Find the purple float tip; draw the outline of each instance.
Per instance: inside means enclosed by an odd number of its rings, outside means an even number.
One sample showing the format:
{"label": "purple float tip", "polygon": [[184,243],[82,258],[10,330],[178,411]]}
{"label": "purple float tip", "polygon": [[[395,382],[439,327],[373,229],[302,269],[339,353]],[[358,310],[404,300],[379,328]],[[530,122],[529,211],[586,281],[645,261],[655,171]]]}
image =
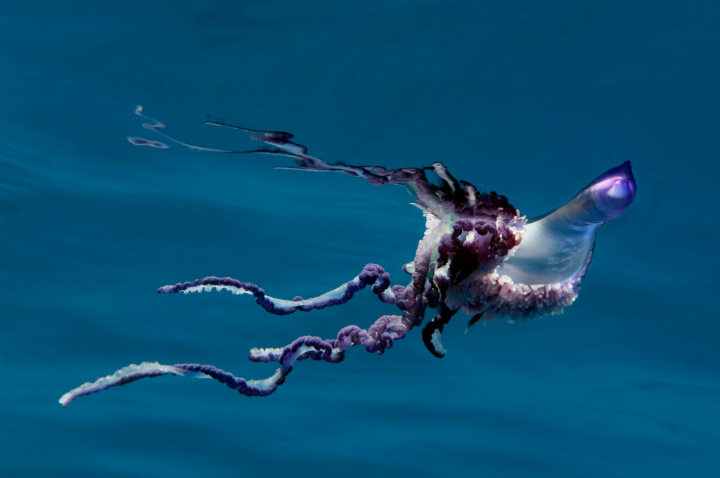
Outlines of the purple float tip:
{"label": "purple float tip", "polygon": [[636,193],[636,184],[632,172],[630,160],[621,165],[607,171],[597,178],[587,189],[590,189],[595,197],[595,204],[603,213],[603,220],[608,220],[616,217],[623,213],[634,200]]}

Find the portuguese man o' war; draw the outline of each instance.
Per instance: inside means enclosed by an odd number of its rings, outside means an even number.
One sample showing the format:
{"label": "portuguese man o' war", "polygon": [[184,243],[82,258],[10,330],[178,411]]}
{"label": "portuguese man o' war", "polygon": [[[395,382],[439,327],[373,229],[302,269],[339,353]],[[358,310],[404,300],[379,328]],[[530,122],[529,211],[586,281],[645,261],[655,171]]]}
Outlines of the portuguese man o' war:
{"label": "portuguese man o' war", "polygon": [[[174,294],[227,289],[234,294],[250,294],[267,312],[282,315],[340,305],[368,286],[383,303],[395,305],[399,312],[379,317],[367,330],[355,325],[346,326],[332,339],[304,336],[281,348],[253,348],[248,357],[255,362],[279,362],[279,367],[272,376],[259,380],[243,379],[210,365],[188,363],[171,365],[147,362],[122,368],[113,374],[85,384],[63,395],[58,402],[64,407],[78,397],[145,378],[169,374],[196,377],[211,377],[247,396],[267,396],[283,383],[296,362],[308,359],[338,363],[344,359],[346,351],[356,345],[363,345],[368,352],[382,354],[414,328],[421,325],[428,308],[435,309],[434,317],[422,328],[422,341],[434,356],[443,357],[446,352],[440,339],[443,328],[459,310],[470,316],[468,328],[478,322],[503,317],[513,320],[559,314],[576,299],[581,281],[592,259],[596,234],[603,223],[621,215],[634,200],[636,187],[629,162],[609,170],[593,181],[564,205],[530,222],[501,194],[479,192],[471,183],[455,179],[441,162],[425,168],[388,169],[377,166],[354,166],[341,163],[330,164],[307,154],[307,148],[291,141],[294,135],[284,132],[253,130],[207,120],[208,124],[250,132],[251,139],[266,143],[263,148],[247,151],[230,151],[207,148],[176,140],[165,133],[167,126],[145,115],[140,105],[135,113],[152,122],[143,126],[169,141],[197,150],[229,154],[269,154],[291,157],[299,170],[338,172],[363,178],[373,185],[404,185],[415,198],[413,204],[421,210],[426,220],[426,231],[417,248],[414,260],[402,267],[411,277],[409,285],[391,285],[389,274],[380,265],[368,264],[352,280],[322,295],[307,299],[298,296],[290,300],[271,297],[259,286],[227,277],[212,277],[160,287],[159,294]],[[166,149],[165,143],[132,137],[127,139],[133,144]]]}

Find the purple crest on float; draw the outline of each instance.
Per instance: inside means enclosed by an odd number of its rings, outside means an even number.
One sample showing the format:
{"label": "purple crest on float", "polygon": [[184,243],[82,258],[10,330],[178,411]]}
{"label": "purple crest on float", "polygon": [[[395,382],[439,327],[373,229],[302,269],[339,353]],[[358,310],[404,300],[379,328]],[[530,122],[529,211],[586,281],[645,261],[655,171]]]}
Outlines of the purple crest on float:
{"label": "purple crest on float", "polygon": [[[245,380],[210,365],[192,364],[161,365],[155,361],[124,367],[113,374],[85,384],[63,395],[58,402],[64,407],[78,397],[145,378],[169,374],[212,378],[247,396],[267,396],[282,384],[296,361],[308,359],[338,363],[344,359],[345,351],[356,345],[363,345],[368,352],[381,354],[415,327],[421,325],[428,307],[435,309],[435,315],[422,329],[422,340],[433,356],[443,357],[446,352],[440,339],[443,328],[459,310],[469,315],[468,328],[479,321],[497,318],[522,319],[560,313],[576,299],[580,283],[591,262],[596,234],[603,223],[622,214],[635,198],[636,188],[629,161],[604,173],[564,205],[530,222],[501,194],[480,192],[470,183],[455,179],[440,162],[429,167],[389,170],[382,167],[330,164],[307,154],[307,148],[291,141],[293,137],[290,133],[246,129],[211,120],[205,123],[250,132],[253,140],[264,142],[268,147],[250,151],[230,151],[207,148],[179,141],[165,134],[166,125],[145,115],[142,107],[138,106],[135,113],[153,123],[142,126],[170,141],[196,150],[230,154],[270,154],[291,157],[300,170],[339,172],[364,178],[373,185],[395,184],[405,186],[416,198],[414,203],[426,217],[426,231],[417,248],[414,260],[402,267],[412,278],[409,286],[391,285],[389,274],[379,265],[367,264],[354,279],[315,298],[284,300],[268,296],[260,286],[234,279],[213,277],[161,287],[157,293],[173,294],[227,289],[234,294],[249,294],[268,312],[279,315],[340,305],[352,299],[355,293],[369,286],[383,303],[396,305],[396,315],[383,315],[366,330],[354,325],[343,327],[334,339],[302,336],[283,348],[251,349],[249,359],[255,362],[278,362],[279,367],[272,376],[261,380]],[[167,148],[164,143],[132,137],[128,140],[134,145]]]}

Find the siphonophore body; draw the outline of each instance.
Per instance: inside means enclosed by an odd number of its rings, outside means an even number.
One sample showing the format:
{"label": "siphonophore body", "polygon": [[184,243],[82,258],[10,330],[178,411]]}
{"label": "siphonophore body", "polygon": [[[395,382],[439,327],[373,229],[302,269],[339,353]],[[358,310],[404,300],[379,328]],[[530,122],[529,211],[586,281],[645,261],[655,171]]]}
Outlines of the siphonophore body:
{"label": "siphonophore body", "polygon": [[[145,378],[169,374],[213,378],[247,396],[267,396],[283,383],[296,361],[309,359],[340,363],[351,346],[362,345],[369,352],[381,354],[414,328],[421,327],[428,308],[433,309],[433,316],[422,328],[422,341],[434,356],[443,357],[446,353],[441,340],[443,328],[459,310],[469,316],[468,328],[479,321],[501,317],[524,319],[560,313],[576,299],[580,283],[591,262],[596,234],[603,223],[622,214],[635,198],[636,187],[629,162],[608,170],[584,188],[566,204],[530,222],[501,194],[480,192],[470,183],[455,179],[441,162],[425,168],[386,169],[378,166],[353,166],[340,163],[330,164],[307,154],[306,147],[293,142],[290,133],[246,129],[211,121],[205,123],[249,132],[252,139],[265,143],[264,148],[250,151],[229,151],[207,148],[179,141],[167,135],[165,125],[144,115],[142,106],[135,113],[150,121],[143,126],[172,142],[197,150],[228,154],[268,154],[290,157],[301,170],[339,172],[363,178],[374,185],[394,184],[406,187],[415,197],[414,205],[422,211],[426,221],[426,230],[418,245],[413,261],[402,268],[411,278],[407,285],[391,285],[389,274],[380,265],[368,264],[350,281],[317,297],[284,299],[268,296],[260,286],[230,278],[209,277],[162,287],[157,291],[162,295],[227,289],[234,294],[249,294],[268,312],[279,315],[340,305],[368,286],[382,302],[394,306],[395,314],[382,316],[366,329],[353,325],[342,328],[334,339],[304,336],[281,348],[253,348],[248,357],[255,362],[278,362],[279,366],[272,376],[259,380],[247,380],[209,365],[187,363],[171,365],[147,362],[122,368],[113,374],[85,384],[63,395],[58,402],[64,407],[78,397]],[[168,148],[164,143],[130,136],[132,145]]]}

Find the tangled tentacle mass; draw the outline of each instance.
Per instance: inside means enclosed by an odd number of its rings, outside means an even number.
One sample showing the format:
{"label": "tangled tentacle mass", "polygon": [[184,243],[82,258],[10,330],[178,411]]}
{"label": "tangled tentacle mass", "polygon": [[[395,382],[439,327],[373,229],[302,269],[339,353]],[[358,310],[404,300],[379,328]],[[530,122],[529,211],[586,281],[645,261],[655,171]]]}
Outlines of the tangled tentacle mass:
{"label": "tangled tentacle mass", "polygon": [[[402,268],[412,277],[409,285],[391,285],[389,274],[379,265],[369,264],[352,280],[317,297],[285,299],[270,297],[257,285],[230,278],[209,277],[159,288],[160,295],[227,289],[234,294],[249,294],[269,313],[284,315],[344,304],[368,285],[383,303],[395,305],[399,313],[380,317],[367,329],[352,325],[342,328],[334,339],[302,336],[282,348],[253,348],[248,357],[255,362],[278,362],[279,367],[272,376],[259,380],[246,380],[210,365],[192,364],[161,365],[155,361],[124,367],[113,374],[85,384],[63,395],[58,402],[65,407],[77,397],[145,378],[169,374],[196,377],[210,377],[247,396],[267,396],[283,383],[296,362],[308,359],[338,363],[344,359],[346,350],[361,344],[368,352],[381,354],[422,322],[428,306],[437,312],[423,329],[421,336],[428,350],[437,358],[446,355],[440,338],[444,327],[459,310],[469,315],[468,328],[479,321],[503,316],[513,319],[559,314],[577,298],[580,282],[591,261],[597,230],[604,222],[620,215],[633,201],[636,189],[629,162],[605,172],[566,204],[534,221],[528,221],[502,194],[480,192],[470,183],[455,179],[441,162],[425,168],[388,169],[378,166],[354,166],[341,163],[330,164],[307,154],[307,148],[291,141],[294,135],[283,132],[253,130],[207,120],[207,124],[249,132],[252,139],[264,143],[264,147],[247,151],[231,151],[208,148],[180,141],[168,135],[166,125],[145,115],[140,105],[135,113],[149,121],[143,126],[171,142],[196,150],[227,154],[269,154],[289,157],[295,161],[295,169],[338,172],[363,178],[373,185],[395,184],[406,187],[416,198],[414,203],[426,217],[426,231],[417,248],[414,260]],[[164,143],[130,136],[132,145],[168,148]]]}

